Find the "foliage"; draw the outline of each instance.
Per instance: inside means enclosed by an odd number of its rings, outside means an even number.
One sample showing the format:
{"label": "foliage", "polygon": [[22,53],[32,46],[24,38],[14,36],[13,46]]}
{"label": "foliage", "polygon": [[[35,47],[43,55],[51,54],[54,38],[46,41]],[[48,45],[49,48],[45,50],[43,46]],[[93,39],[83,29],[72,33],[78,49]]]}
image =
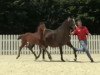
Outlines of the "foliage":
{"label": "foliage", "polygon": [[85,25],[87,26],[92,34],[100,34],[100,30],[99,26],[100,22],[100,1],[98,0],[0,0],[0,33],[3,34],[19,34],[27,32],[33,32],[35,31],[37,27],[39,22],[41,21],[45,21],[47,28],[55,29],[56,28],[61,25],[62,22],[69,16],[73,16],[77,19],[81,18],[84,24]]}

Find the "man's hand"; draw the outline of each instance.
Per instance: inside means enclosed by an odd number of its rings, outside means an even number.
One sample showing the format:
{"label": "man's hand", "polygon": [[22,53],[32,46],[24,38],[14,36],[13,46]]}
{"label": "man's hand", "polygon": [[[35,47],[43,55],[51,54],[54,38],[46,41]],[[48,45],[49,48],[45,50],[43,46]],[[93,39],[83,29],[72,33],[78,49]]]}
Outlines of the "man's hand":
{"label": "man's hand", "polygon": [[89,36],[92,36],[90,35],[92,34],[88,33]]}
{"label": "man's hand", "polygon": [[73,35],[74,35],[74,31],[70,31],[70,34]]}

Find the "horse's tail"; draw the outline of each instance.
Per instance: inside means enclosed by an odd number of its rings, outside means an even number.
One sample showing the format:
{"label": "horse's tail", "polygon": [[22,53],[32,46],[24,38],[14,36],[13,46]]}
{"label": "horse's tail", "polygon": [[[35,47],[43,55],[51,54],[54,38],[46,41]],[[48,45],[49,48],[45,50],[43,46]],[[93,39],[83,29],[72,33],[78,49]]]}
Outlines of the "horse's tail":
{"label": "horse's tail", "polygon": [[20,35],[18,38],[18,40],[22,38],[23,35]]}

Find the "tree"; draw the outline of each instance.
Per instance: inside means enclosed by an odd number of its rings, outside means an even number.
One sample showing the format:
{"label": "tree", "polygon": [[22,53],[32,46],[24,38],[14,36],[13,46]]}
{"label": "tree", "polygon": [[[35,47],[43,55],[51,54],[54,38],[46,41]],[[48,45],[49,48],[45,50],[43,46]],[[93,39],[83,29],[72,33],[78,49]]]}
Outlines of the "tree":
{"label": "tree", "polygon": [[100,27],[99,29],[100,21],[100,1],[98,0],[0,0],[0,33],[3,34],[21,34],[27,32],[32,32],[36,31],[38,25],[40,21],[44,21],[46,23],[46,27],[51,29],[55,29],[60,26],[63,21],[69,16],[74,16],[76,19],[81,18],[85,26],[86,25],[88,27],[92,34],[100,34]]}

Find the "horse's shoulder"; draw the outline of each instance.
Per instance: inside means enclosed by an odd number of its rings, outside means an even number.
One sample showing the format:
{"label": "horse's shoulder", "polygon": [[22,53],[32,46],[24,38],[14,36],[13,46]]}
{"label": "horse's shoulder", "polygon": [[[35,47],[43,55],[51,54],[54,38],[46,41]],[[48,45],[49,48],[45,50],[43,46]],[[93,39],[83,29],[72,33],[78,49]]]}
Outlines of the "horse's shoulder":
{"label": "horse's shoulder", "polygon": [[23,34],[25,35],[32,35],[34,33],[29,32],[27,33]]}
{"label": "horse's shoulder", "polygon": [[54,30],[48,29],[47,30],[46,28],[45,33],[50,33],[54,32]]}
{"label": "horse's shoulder", "polygon": [[45,31],[53,31],[50,29],[45,29]]}

